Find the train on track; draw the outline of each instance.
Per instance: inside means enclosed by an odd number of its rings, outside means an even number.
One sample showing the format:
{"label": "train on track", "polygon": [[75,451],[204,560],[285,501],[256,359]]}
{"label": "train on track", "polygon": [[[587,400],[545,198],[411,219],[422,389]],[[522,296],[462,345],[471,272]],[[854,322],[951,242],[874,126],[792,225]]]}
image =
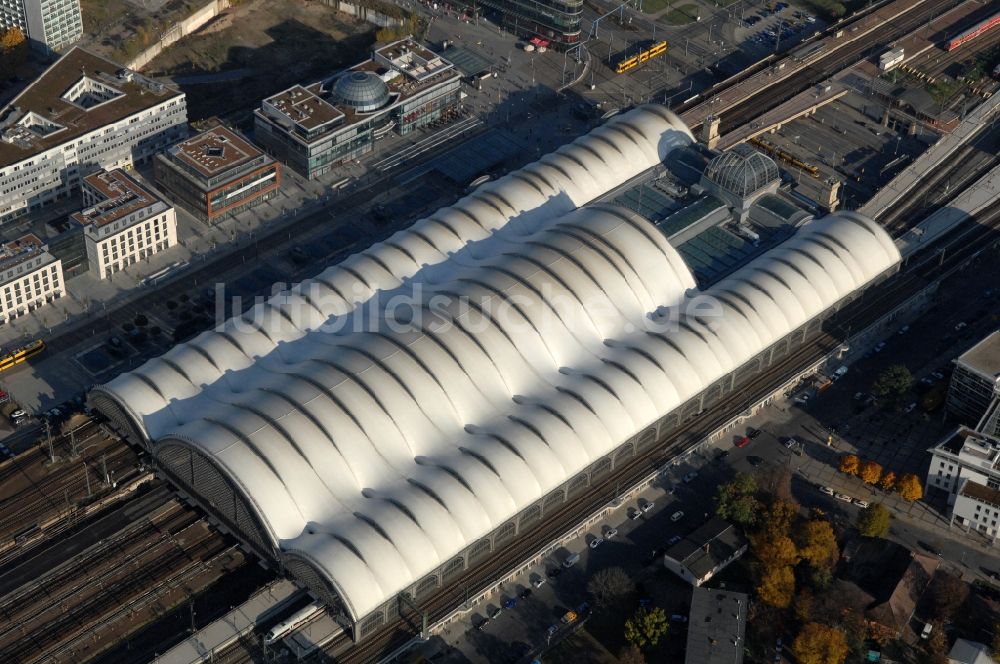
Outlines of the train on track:
{"label": "train on track", "polygon": [[37,339],[6,354],[0,357],[0,371],[5,371],[41,353],[45,348],[45,344],[43,340]]}
{"label": "train on track", "polygon": [[781,160],[805,172],[814,178],[819,178],[819,170],[816,166],[800,160],[793,155],[770,143],[761,139],[755,138],[751,138],[746,141],[768,154]]}
{"label": "train on track", "polygon": [[977,38],[992,29],[1000,27],[1000,11],[990,17],[981,21],[974,26],[951,38],[945,45],[945,50],[951,51]]}
{"label": "train on track", "polygon": [[616,74],[623,74],[635,68],[653,58],[665,54],[668,48],[668,42],[662,41],[642,51],[636,55],[622,61],[617,64],[616,69]]}

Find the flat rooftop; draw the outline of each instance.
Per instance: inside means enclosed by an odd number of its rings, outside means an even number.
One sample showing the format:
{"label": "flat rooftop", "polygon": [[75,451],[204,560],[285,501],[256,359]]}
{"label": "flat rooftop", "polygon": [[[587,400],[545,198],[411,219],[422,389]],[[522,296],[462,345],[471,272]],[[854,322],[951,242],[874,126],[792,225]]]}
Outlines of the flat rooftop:
{"label": "flat rooftop", "polygon": [[0,143],[0,168],[14,164],[53,147],[60,145],[103,126],[140,112],[182,94],[175,88],[138,75],[113,62],[76,46],[63,56],[16,97],[0,113],[0,133],[5,137]]}
{"label": "flat rooftop", "polygon": [[168,152],[172,158],[186,165],[202,176],[210,178],[242,165],[260,157],[263,152],[236,133],[222,125],[218,125],[170,148]]}
{"label": "flat rooftop", "polygon": [[985,434],[964,426],[960,426],[932,449],[948,453],[957,456],[967,463],[975,464],[983,468],[994,469],[1000,465],[1000,439]]}
{"label": "flat rooftop", "polygon": [[689,615],[685,664],[740,664],[743,660],[745,641],[745,627],[748,604],[748,595],[741,593],[701,587],[694,588]]}
{"label": "flat rooftop", "polygon": [[45,251],[45,246],[42,242],[36,235],[29,233],[15,240],[0,245],[0,271],[5,271],[25,261],[35,258]]}
{"label": "flat rooftop", "polygon": [[85,186],[99,193],[104,198],[94,206],[71,214],[71,218],[83,225],[99,228],[128,216],[136,211],[153,205],[162,200],[146,189],[120,169],[104,171],[86,176],[83,180]]}
{"label": "flat rooftop", "polygon": [[1000,329],[987,336],[959,357],[958,363],[991,379],[995,380],[1000,377]]}
{"label": "flat rooftop", "polygon": [[345,117],[345,114],[318,94],[318,84],[312,84],[311,89],[298,85],[294,86],[265,100],[297,124],[308,130],[312,130],[326,124]]}

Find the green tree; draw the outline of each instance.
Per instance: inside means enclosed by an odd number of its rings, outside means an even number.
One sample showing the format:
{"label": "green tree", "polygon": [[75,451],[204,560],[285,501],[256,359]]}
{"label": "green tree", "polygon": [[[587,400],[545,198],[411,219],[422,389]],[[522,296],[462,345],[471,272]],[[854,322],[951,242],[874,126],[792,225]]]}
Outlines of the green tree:
{"label": "green tree", "polygon": [[891,515],[888,509],[879,503],[875,503],[864,509],[859,513],[857,521],[857,526],[860,533],[864,536],[874,538],[879,538],[883,537],[888,533],[890,525]]}
{"label": "green tree", "polygon": [[799,664],[843,664],[848,654],[848,646],[845,633],[839,628],[827,626],[816,622],[812,622],[805,625],[794,640],[793,649]]}
{"label": "green tree", "polygon": [[625,639],[631,644],[643,648],[654,648],[669,630],[669,622],[665,611],[657,606],[650,609],[641,608],[630,618],[625,621]]}
{"label": "green tree", "polygon": [[733,480],[719,487],[715,498],[716,504],[716,514],[720,517],[744,526],[752,525],[756,520],[760,512],[761,504],[757,497],[758,487],[753,477],[744,473],[739,473]]}
{"label": "green tree", "polygon": [[871,392],[877,399],[896,404],[911,389],[913,382],[912,374],[904,365],[896,364],[888,367],[877,377],[871,388]]}
{"label": "green tree", "polygon": [[622,567],[609,567],[596,572],[588,582],[587,589],[594,598],[597,607],[608,607],[619,603],[635,591],[635,584]]}

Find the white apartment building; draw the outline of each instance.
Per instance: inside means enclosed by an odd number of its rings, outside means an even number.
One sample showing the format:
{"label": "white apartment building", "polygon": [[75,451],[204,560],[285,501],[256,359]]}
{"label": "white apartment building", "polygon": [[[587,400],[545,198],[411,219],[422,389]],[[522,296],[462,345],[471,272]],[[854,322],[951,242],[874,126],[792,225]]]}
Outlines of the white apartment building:
{"label": "white apartment building", "polygon": [[0,246],[0,324],[4,324],[62,296],[65,292],[61,261],[48,253],[47,247],[36,235],[29,234]]}
{"label": "white apartment building", "polygon": [[0,223],[68,196],[78,188],[86,175],[103,169],[130,168],[185,137],[187,124],[185,95],[174,88],[141,76],[110,61],[77,47],[62,57],[0,112]]}
{"label": "white apartment building", "polygon": [[961,426],[930,450],[932,457],[927,479],[927,486],[940,489],[949,493],[948,504],[953,504],[963,481],[968,480],[1000,491],[1000,440],[967,427]]}
{"label": "white apartment building", "polygon": [[47,53],[60,50],[73,44],[81,38],[83,33],[81,8],[79,0],[0,0],[0,31],[14,27],[20,29],[34,49]]}
{"label": "white apartment building", "polygon": [[176,214],[173,207],[146,189],[120,169],[88,175],[83,179],[82,190],[84,209],[70,216],[83,227],[90,272],[102,280],[129,266],[177,244]]}

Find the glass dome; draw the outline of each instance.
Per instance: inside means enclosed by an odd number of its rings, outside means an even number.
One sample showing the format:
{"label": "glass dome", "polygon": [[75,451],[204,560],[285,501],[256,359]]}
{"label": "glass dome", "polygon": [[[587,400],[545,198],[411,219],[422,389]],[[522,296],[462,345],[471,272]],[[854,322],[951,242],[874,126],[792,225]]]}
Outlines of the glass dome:
{"label": "glass dome", "polygon": [[333,92],[338,101],[353,108],[359,112],[369,112],[382,107],[389,101],[390,95],[388,87],[382,79],[371,72],[355,71],[342,76],[335,82]]}
{"label": "glass dome", "polygon": [[780,177],[778,168],[773,160],[745,143],[741,143],[713,159],[708,165],[704,174],[706,178],[725,190],[744,198],[763,188]]}

